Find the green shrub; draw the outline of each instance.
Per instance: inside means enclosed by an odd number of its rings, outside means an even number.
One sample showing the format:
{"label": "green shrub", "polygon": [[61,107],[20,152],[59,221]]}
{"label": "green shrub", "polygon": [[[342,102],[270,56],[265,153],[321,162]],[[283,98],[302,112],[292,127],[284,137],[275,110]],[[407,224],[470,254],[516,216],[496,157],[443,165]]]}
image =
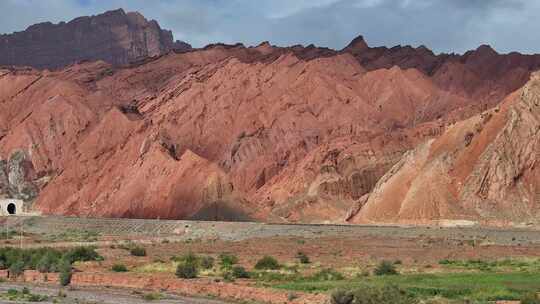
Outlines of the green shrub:
{"label": "green shrub", "polygon": [[240,266],[234,266],[232,269],[232,275],[236,278],[248,278],[250,277],[249,274],[244,267]]}
{"label": "green shrub", "polygon": [[235,278],[232,272],[233,271],[227,271],[223,273],[223,280],[226,282],[234,282],[235,280]]}
{"label": "green shrub", "polygon": [[72,272],[72,268],[71,263],[67,260],[64,259],[59,262],[59,271],[60,273],[59,278],[59,282],[61,286],[66,286],[70,284],[71,280]]}
{"label": "green shrub", "polygon": [[16,296],[20,293],[19,292],[17,289],[11,288],[9,290],[8,288],[7,294],[10,296]]}
{"label": "green shrub", "polygon": [[397,275],[398,273],[394,264],[395,263],[393,263],[389,261],[382,261],[376,268],[374,271],[374,274],[378,276],[387,275]]}
{"label": "green shrub", "polygon": [[540,304],[540,299],[538,296],[536,292],[531,292],[522,296],[520,300],[521,302],[521,304]]}
{"label": "green shrub", "polygon": [[48,296],[42,295],[32,294],[28,288],[24,287],[21,291],[19,291],[15,289],[8,289],[6,293],[4,294],[0,294],[0,298],[0,302],[4,303],[5,302],[1,301],[3,299],[7,300],[11,303],[12,302],[25,302],[23,303],[32,302],[43,302],[48,300]]}
{"label": "green shrub", "polygon": [[342,280],[345,278],[342,274],[335,270],[330,268],[326,268],[316,273],[311,276],[311,279],[317,281],[335,281]]}
{"label": "green shrub", "polygon": [[137,256],[139,257],[146,256],[146,249],[143,247],[137,246],[130,248],[130,254],[133,256]]}
{"label": "green shrub", "polygon": [[276,270],[280,268],[278,261],[274,258],[270,256],[265,256],[259,260],[255,265],[255,269],[260,270]]}
{"label": "green shrub", "polygon": [[0,248],[0,264],[4,268],[9,269],[12,276],[18,276],[26,269],[37,270],[41,272],[61,272],[61,276],[60,280],[69,284],[71,273],[71,263],[78,261],[84,261],[99,260],[103,259],[95,250],[93,247],[79,247],[69,250],[64,253],[56,249],[48,248],[27,249],[11,248]]}
{"label": "green shrub", "polygon": [[192,279],[197,278],[198,272],[197,266],[195,264],[191,263],[182,263],[177,266],[176,272],[176,276],[180,278],[187,279]]}
{"label": "green shrub", "polygon": [[10,277],[11,276],[17,277],[19,276],[23,273],[25,269],[25,265],[23,261],[22,260],[12,264],[9,268]]}
{"label": "green shrub", "polygon": [[303,264],[309,264],[310,262],[310,260],[308,256],[303,252],[298,252],[296,257],[298,258],[300,263]]}
{"label": "green shrub", "polygon": [[114,264],[111,268],[112,271],[115,272],[126,272],[128,271],[127,267],[123,264]]}
{"label": "green shrub", "polygon": [[381,287],[377,287],[364,285],[352,290],[337,290],[331,294],[331,303],[334,304],[414,304],[419,302],[417,300],[396,286],[392,285],[385,285]]}
{"label": "green shrub", "polygon": [[97,252],[95,247],[78,247],[68,251],[64,256],[65,257],[62,258],[72,263],[79,261],[92,261],[101,260],[103,259]]}
{"label": "green shrub", "polygon": [[226,253],[223,253],[219,256],[221,267],[225,269],[226,268],[230,268],[234,265],[238,263],[238,257],[234,255]]}
{"label": "green shrub", "polygon": [[340,289],[338,289],[331,294],[331,303],[334,304],[351,304],[354,299],[354,297],[351,291]]}
{"label": "green shrub", "polygon": [[159,300],[163,299],[163,295],[159,293],[155,292],[151,293],[147,293],[142,296],[143,299],[147,301],[152,301]]}
{"label": "green shrub", "polygon": [[47,300],[48,298],[47,296],[43,295],[30,294],[28,295],[27,296],[27,301],[30,302],[42,302]]}
{"label": "green shrub", "polygon": [[57,272],[58,268],[57,266],[61,258],[61,254],[50,251],[43,255],[39,261],[36,266],[36,270],[43,273],[50,272]]}
{"label": "green shrub", "polygon": [[201,268],[204,269],[212,269],[214,266],[214,258],[210,256],[205,256],[201,258],[199,263]]}

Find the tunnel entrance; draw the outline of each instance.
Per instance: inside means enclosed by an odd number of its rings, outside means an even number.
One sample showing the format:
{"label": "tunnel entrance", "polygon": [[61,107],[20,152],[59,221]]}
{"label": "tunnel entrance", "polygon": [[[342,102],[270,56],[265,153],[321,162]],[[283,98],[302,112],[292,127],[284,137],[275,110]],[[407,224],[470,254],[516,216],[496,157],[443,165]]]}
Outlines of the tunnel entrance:
{"label": "tunnel entrance", "polygon": [[9,203],[7,206],[7,210],[8,214],[12,215],[16,214],[16,205],[13,203]]}

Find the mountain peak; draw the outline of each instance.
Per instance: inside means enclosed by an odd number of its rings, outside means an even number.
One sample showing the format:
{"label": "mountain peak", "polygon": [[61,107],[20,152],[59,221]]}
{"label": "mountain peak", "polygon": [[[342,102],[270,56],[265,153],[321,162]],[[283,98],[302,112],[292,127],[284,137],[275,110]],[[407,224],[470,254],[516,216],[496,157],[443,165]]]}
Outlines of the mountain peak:
{"label": "mountain peak", "polygon": [[[163,30],[155,20],[148,20],[139,12],[126,12],[121,8],[96,15],[79,17],[67,22],[62,22],[55,24],[48,22],[29,26],[25,31],[4,35],[0,42],[0,65],[29,66],[37,68],[58,68],[86,60],[102,60],[115,65],[125,65],[146,58],[165,54],[172,50],[182,50],[191,48],[188,44],[181,42],[174,42],[172,32],[167,30]],[[40,35],[30,35],[29,32],[38,32]],[[85,52],[81,52],[84,48]]]}
{"label": "mountain peak", "polygon": [[364,38],[362,35],[359,35],[351,41],[347,47],[346,46],[345,50],[354,51],[361,51],[369,48],[369,47]]}
{"label": "mountain peak", "polygon": [[490,45],[486,44],[482,44],[474,51],[482,55],[498,55],[498,52],[493,49]]}

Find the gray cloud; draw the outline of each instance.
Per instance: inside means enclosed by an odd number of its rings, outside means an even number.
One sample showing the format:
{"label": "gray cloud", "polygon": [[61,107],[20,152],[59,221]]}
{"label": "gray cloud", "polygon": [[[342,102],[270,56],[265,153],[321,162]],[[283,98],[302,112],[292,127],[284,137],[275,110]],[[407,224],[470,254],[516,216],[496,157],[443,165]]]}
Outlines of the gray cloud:
{"label": "gray cloud", "polygon": [[78,16],[95,14],[120,7],[128,11],[139,11],[148,18],[158,20],[162,27],[172,30],[176,38],[187,41],[198,47],[215,42],[235,43],[242,42],[248,45],[254,45],[264,40],[268,40],[277,45],[306,44],[313,43],[317,45],[340,49],[356,36],[360,34],[364,35],[370,45],[386,45],[409,44],[416,46],[423,44],[438,52],[463,52],[485,43],[502,52],[519,51],[526,53],[540,53],[540,27],[536,15],[540,6],[540,1],[510,0],[165,0],[159,1],[127,0],[4,0],[0,2],[0,11],[5,12],[0,20],[0,32],[6,33],[23,29],[33,23],[47,21],[66,21]]}

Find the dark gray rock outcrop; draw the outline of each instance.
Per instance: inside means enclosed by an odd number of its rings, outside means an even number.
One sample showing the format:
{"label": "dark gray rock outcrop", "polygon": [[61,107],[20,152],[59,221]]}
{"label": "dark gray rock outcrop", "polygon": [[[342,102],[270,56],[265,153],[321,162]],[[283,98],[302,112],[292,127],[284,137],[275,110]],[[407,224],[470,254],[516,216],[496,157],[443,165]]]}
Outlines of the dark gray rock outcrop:
{"label": "dark gray rock outcrop", "polygon": [[138,12],[131,12],[125,13],[122,9],[118,9],[94,16],[80,17],[68,22],[63,22],[56,24],[48,22],[32,25],[24,31],[0,35],[0,65],[29,66],[37,68],[59,68],[83,60],[103,60],[114,65],[122,65],[149,57],[158,56],[173,50],[184,50],[192,48],[189,44],[179,41],[175,42],[171,31],[161,29],[158,23],[154,20],[149,21]]}

